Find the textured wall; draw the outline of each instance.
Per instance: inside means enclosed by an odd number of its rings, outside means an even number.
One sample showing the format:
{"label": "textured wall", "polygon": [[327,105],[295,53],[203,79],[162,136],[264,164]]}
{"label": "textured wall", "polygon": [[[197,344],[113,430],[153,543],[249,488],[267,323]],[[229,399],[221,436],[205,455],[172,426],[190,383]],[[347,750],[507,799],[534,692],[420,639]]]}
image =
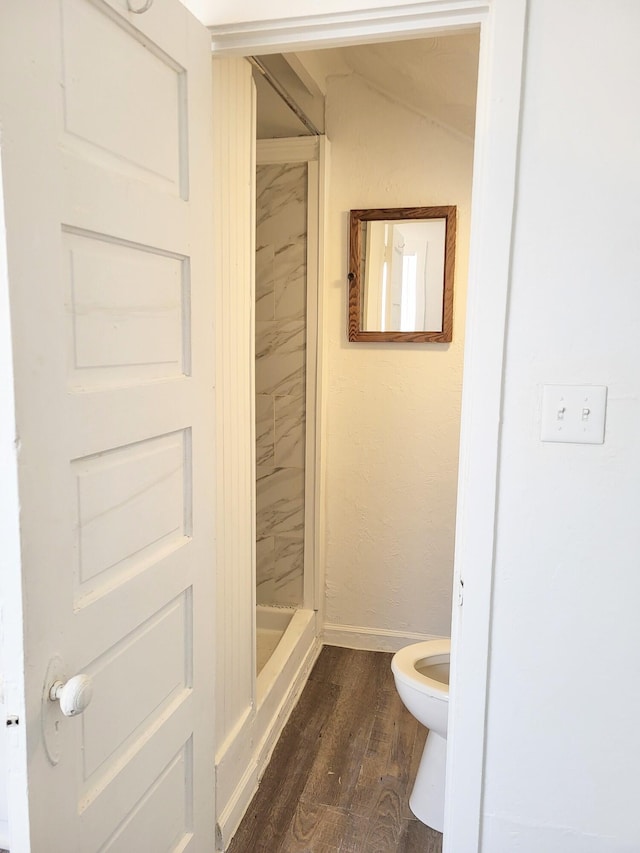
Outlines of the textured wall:
{"label": "textured wall", "polygon": [[257,600],[259,604],[301,606],[303,597],[305,412],[307,165],[303,164],[258,165],[256,198],[256,446],[257,468],[256,523],[257,551]]}
{"label": "textured wall", "polygon": [[[449,634],[450,620],[469,215],[473,143],[392,102],[353,77],[329,79],[327,110],[328,135],[331,141],[330,216],[326,261],[325,330],[327,345],[327,481],[326,620],[329,624],[401,633]],[[382,207],[455,204],[458,208],[454,325],[452,344],[348,344],[346,337],[347,220],[350,208]]]}

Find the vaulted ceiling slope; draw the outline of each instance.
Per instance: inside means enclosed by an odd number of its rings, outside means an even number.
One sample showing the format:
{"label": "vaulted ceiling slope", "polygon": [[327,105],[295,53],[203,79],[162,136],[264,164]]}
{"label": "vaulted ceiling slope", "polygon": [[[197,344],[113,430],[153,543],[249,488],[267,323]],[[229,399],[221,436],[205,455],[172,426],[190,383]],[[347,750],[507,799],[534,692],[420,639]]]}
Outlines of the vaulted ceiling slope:
{"label": "vaulted ceiling slope", "polygon": [[[473,137],[474,130],[479,42],[479,31],[467,31],[462,33],[415,40],[353,46],[283,55],[291,71],[288,80],[283,80],[285,87],[296,90],[302,99],[322,99],[329,77],[357,73],[372,86],[393,100],[469,138]],[[278,107],[270,97],[269,105],[260,110],[259,122],[261,138],[271,135],[285,135],[288,126],[293,136],[301,134],[300,126],[283,114],[276,119]],[[270,114],[274,125],[272,134],[268,127]]]}

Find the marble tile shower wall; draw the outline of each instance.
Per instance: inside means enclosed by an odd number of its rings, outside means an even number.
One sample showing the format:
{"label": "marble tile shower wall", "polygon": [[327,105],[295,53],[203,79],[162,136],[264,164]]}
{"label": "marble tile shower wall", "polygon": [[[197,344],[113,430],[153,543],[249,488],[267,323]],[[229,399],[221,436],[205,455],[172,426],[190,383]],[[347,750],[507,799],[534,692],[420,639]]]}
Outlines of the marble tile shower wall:
{"label": "marble tile shower wall", "polygon": [[301,606],[303,602],[305,405],[306,326],[307,164],[257,166],[256,298],[256,433],[257,467],[257,602],[266,605]]}

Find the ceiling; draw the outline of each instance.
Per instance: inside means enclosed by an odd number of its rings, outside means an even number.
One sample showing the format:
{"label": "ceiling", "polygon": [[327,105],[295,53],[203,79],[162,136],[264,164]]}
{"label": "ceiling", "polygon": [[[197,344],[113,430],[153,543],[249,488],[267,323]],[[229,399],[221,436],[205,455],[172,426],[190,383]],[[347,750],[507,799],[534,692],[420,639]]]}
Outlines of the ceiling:
{"label": "ceiling", "polygon": [[[423,39],[354,46],[283,55],[289,66],[289,75],[279,73],[278,78],[306,112],[311,111],[326,91],[327,81],[330,77],[357,74],[373,87],[399,103],[469,138],[473,136],[474,129],[479,41],[479,31]],[[303,134],[307,132],[299,121],[264,80],[258,80],[258,138]]]}

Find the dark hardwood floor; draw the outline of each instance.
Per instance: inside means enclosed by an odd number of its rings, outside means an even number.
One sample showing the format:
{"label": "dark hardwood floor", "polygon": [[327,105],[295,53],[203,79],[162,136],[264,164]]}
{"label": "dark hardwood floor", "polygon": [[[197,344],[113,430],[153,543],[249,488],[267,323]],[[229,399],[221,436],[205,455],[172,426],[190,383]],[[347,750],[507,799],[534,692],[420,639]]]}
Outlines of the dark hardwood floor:
{"label": "dark hardwood floor", "polygon": [[442,835],[421,824],[409,811],[408,800],[427,732],[408,714],[396,692],[390,667],[391,654],[325,647],[278,743],[255,796],[227,853],[396,853],[442,853]]}

